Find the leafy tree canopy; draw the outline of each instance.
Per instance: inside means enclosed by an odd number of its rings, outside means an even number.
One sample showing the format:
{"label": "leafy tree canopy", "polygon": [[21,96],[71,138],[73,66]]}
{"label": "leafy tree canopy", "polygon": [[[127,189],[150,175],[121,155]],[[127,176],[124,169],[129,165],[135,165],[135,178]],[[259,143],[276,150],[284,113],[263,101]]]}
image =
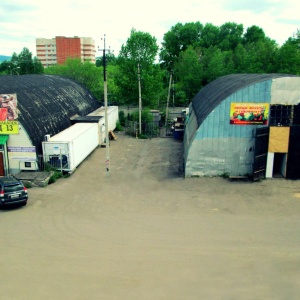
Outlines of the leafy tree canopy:
{"label": "leafy tree canopy", "polygon": [[156,38],[147,33],[138,31],[132,29],[129,37],[127,40],[126,44],[122,45],[118,60],[118,75],[116,79],[116,82],[119,88],[120,96],[124,104],[138,104],[139,95],[138,78],[140,79],[143,103],[144,106],[153,105],[157,102],[157,96],[160,92],[162,88],[162,72],[158,65],[155,64],[155,60],[157,56],[159,48],[156,41]]}
{"label": "leafy tree canopy", "polygon": [[87,62],[82,63],[80,59],[74,59],[70,58],[62,65],[56,65],[45,68],[45,74],[59,75],[69,77],[77,81],[82,84],[86,87],[91,91],[93,95],[99,99],[102,97],[103,91],[103,86],[101,90],[100,83],[102,77],[103,81],[103,75],[100,68],[97,68],[93,63]]}
{"label": "leafy tree canopy", "polygon": [[10,60],[2,62],[0,66],[0,72],[3,74],[17,75],[30,74],[39,74],[43,73],[43,66],[39,60],[35,57],[33,59],[32,54],[29,50],[29,49],[24,47],[20,54],[13,53],[13,54]]}

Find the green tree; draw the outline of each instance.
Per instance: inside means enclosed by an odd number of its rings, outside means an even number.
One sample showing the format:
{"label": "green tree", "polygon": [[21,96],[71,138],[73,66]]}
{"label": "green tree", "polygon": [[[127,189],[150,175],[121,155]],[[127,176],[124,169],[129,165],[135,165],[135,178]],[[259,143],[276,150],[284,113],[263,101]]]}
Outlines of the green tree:
{"label": "green tree", "polygon": [[62,65],[57,65],[46,68],[45,71],[46,74],[60,75],[69,77],[77,81],[83,85],[99,100],[103,98],[103,73],[101,68],[97,68],[95,65],[90,62],[83,62],[79,59],[74,59],[70,58]]}
{"label": "green tree", "polygon": [[247,28],[246,32],[243,37],[243,44],[248,44],[256,42],[265,40],[266,37],[264,31],[259,27],[254,25],[252,26]]}
{"label": "green tree", "polygon": [[160,51],[160,59],[162,66],[170,68],[170,66],[178,60],[180,52],[185,51],[189,45],[193,46],[198,44],[200,40],[202,33],[203,25],[199,22],[191,22],[186,24],[178,23],[171,28],[171,30],[166,33],[163,38],[162,47]]}
{"label": "green tree", "polygon": [[203,58],[201,62],[203,65],[203,79],[202,84],[205,85],[210,82],[221,76],[225,75],[226,73],[225,57],[223,53],[218,47],[214,46],[215,47],[209,47],[209,48],[205,50]]}
{"label": "green tree", "polygon": [[269,73],[276,72],[275,60],[276,54],[278,50],[275,42],[265,37],[265,40],[261,40],[245,45],[246,53],[247,53],[245,59],[246,66],[245,67],[244,72],[253,73]]}
{"label": "green tree", "polygon": [[209,48],[210,46],[214,46],[218,45],[219,41],[220,29],[219,27],[214,25],[210,23],[207,23],[203,28],[200,41],[199,41],[198,45],[202,48]]}
{"label": "green tree", "polygon": [[5,75],[10,74],[10,69],[11,65],[10,61],[4,60],[6,61],[3,61],[0,65],[0,73],[1,75]]}
{"label": "green tree", "polygon": [[291,74],[300,75],[300,32],[299,29],[297,33],[294,37],[290,37],[283,45],[278,51],[277,56],[276,62],[277,66],[277,72],[282,73],[286,73]]}
{"label": "green tree", "polygon": [[223,75],[226,75],[236,73],[236,71],[234,62],[233,57],[233,51],[231,50],[227,50],[229,51],[223,51],[223,59],[225,67],[225,72],[227,72]]}
{"label": "green tree", "polygon": [[[106,52],[105,57],[107,66],[108,65],[116,65],[117,61],[117,59],[113,53],[109,51],[110,52]],[[103,56],[101,56],[96,58],[96,66],[98,67],[103,66]]]}
{"label": "green tree", "polygon": [[16,75],[31,74],[40,74],[44,72],[44,69],[42,64],[36,57],[32,58],[32,54],[29,50],[28,48],[23,48],[23,49],[19,55],[18,54],[14,52],[10,60],[11,61],[6,61],[2,63],[0,68],[0,72],[4,74]]}
{"label": "green tree", "polygon": [[116,78],[116,83],[118,87],[121,99],[123,99],[123,104],[131,104],[138,105],[139,94],[138,79],[138,68],[140,71],[141,85],[143,106],[155,106],[157,102],[157,95],[162,91],[162,73],[158,65],[155,65],[155,60],[159,49],[155,38],[148,33],[140,32],[132,28],[130,36],[127,40],[126,44],[122,45],[118,60],[118,75]]}
{"label": "green tree", "polygon": [[40,74],[44,73],[44,68],[40,60],[36,57],[35,58],[34,56],[33,61],[34,74]]}
{"label": "green tree", "polygon": [[194,49],[193,46],[189,46],[186,51],[180,53],[178,61],[175,65],[175,71],[179,79],[180,83],[177,87],[185,93],[186,99],[185,103],[189,103],[198,92],[202,86],[202,78],[203,74],[202,65],[200,64],[201,52]]}
{"label": "green tree", "polygon": [[234,49],[233,54],[233,60],[235,68],[235,72],[238,73],[244,73],[246,72],[247,64],[246,60],[247,52],[245,48],[242,44],[240,44]]}
{"label": "green tree", "polygon": [[34,74],[34,68],[32,54],[29,50],[28,48],[23,48],[23,49],[20,54],[19,54],[17,59],[18,61],[18,65],[20,68],[20,74]]}
{"label": "green tree", "polygon": [[219,48],[224,51],[229,50],[234,50],[237,46],[239,44],[242,42],[243,33],[244,29],[242,24],[238,24],[230,22],[228,22],[220,26],[219,37]]}

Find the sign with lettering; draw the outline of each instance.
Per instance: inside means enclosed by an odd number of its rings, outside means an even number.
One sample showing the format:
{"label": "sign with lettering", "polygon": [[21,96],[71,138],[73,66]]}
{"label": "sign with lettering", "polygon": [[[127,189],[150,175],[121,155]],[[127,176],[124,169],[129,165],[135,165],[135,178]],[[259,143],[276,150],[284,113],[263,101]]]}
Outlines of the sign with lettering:
{"label": "sign with lettering", "polygon": [[26,147],[18,147],[8,146],[7,148],[8,152],[8,156],[10,159],[14,159],[30,161],[35,161],[36,159],[36,149],[34,146]]}
{"label": "sign with lettering", "polygon": [[8,134],[18,134],[18,121],[16,121],[18,117],[17,102],[17,98],[16,94],[0,94],[0,135],[3,134],[7,135]]}
{"label": "sign with lettering", "polygon": [[18,134],[19,132],[19,126],[18,121],[0,121],[0,134]]}
{"label": "sign with lettering", "polygon": [[230,124],[239,125],[267,125],[268,123],[269,105],[268,103],[231,103],[230,112]]}

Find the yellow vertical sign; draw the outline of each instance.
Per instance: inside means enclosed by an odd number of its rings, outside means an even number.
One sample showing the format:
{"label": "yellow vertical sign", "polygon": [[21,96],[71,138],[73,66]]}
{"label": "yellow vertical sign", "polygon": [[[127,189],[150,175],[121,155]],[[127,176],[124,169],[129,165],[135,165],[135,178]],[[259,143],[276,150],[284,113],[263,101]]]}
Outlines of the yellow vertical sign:
{"label": "yellow vertical sign", "polygon": [[0,121],[0,134],[6,134],[4,135],[11,134],[18,134],[19,132],[19,128],[18,121]]}

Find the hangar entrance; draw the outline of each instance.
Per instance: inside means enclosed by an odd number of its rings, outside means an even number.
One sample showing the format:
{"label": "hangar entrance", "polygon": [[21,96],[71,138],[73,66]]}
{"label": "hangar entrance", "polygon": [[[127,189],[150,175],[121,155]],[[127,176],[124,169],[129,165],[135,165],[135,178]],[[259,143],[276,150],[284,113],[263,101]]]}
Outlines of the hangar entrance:
{"label": "hangar entrance", "polygon": [[270,126],[268,153],[267,173],[266,176],[268,178],[282,178],[286,177],[287,163],[288,154],[289,142],[290,127]]}
{"label": "hangar entrance", "polygon": [[282,178],[286,176],[286,169],[287,153],[274,153],[273,170],[272,178]]}
{"label": "hangar entrance", "polygon": [[289,149],[287,163],[287,172],[286,177],[290,179],[300,179],[300,130],[300,126],[291,126],[290,129],[289,145]]}
{"label": "hangar entrance", "polygon": [[299,165],[300,157],[300,126],[292,126],[288,127],[270,127],[270,132],[268,152],[267,166],[266,177],[271,178],[279,178],[296,179],[300,179],[300,163]]}

